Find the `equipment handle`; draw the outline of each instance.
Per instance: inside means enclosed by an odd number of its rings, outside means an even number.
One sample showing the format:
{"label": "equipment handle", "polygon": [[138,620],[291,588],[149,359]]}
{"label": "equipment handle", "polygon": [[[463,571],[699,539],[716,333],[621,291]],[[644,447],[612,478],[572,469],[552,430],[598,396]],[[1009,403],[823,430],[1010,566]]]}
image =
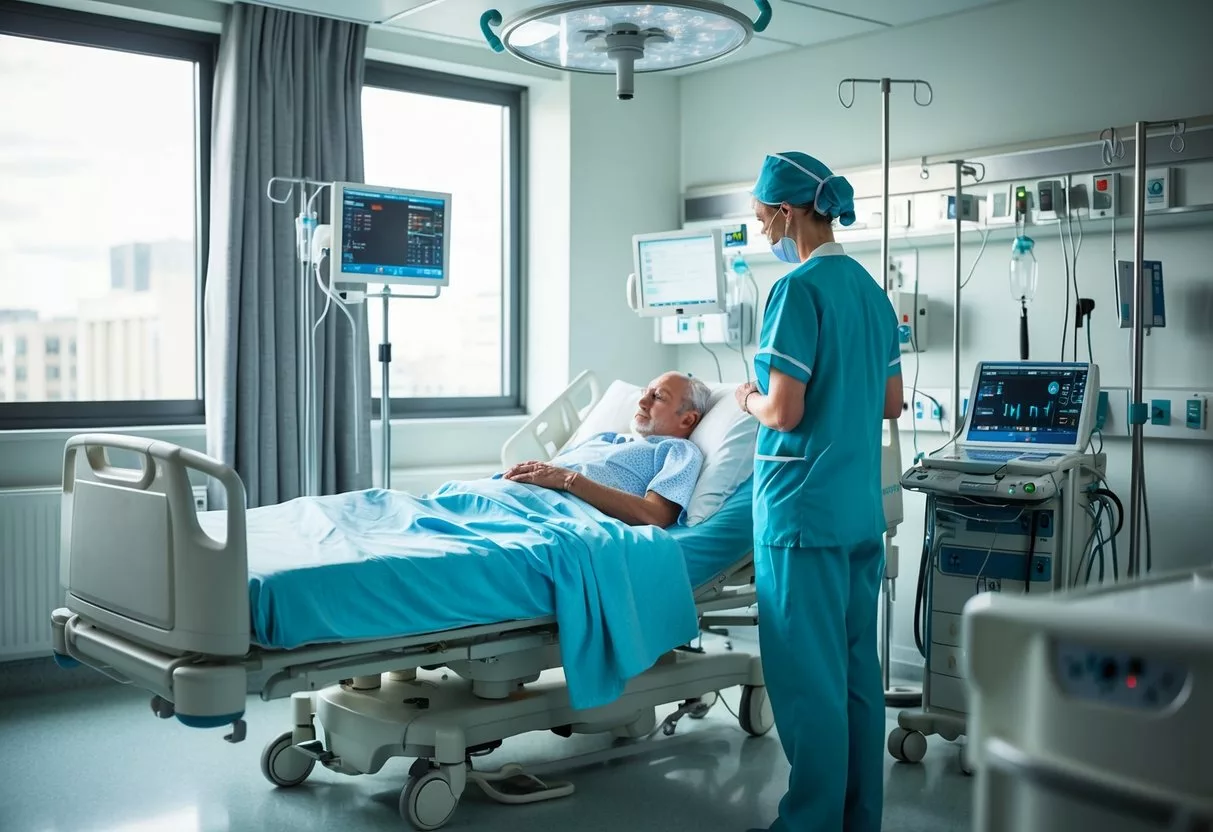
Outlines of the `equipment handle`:
{"label": "equipment handle", "polygon": [[499,53],[503,51],[504,47],[501,41],[490,27],[500,25],[502,21],[502,17],[499,11],[495,9],[490,9],[482,14],[480,21],[480,28],[488,44],[493,51]]}
{"label": "equipment handle", "polygon": [[772,17],[772,8],[768,0],[755,0],[757,5],[760,10],[760,14],[753,26],[755,32],[763,32],[767,27]]}
{"label": "equipment handle", "polygon": [[1029,341],[1028,320],[1026,306],[1021,306],[1020,331],[1020,359],[1026,362],[1029,358]]}

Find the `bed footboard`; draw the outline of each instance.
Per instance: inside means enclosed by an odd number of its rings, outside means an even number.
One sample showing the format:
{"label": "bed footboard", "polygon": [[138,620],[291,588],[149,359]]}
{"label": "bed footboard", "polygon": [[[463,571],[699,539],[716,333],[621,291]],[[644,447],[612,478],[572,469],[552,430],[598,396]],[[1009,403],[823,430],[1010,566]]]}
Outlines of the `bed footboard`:
{"label": "bed footboard", "polygon": [[[168,656],[240,657],[247,653],[250,633],[244,487],[234,470],[212,458],[166,442],[107,434],[86,434],[70,438],[65,449],[61,521],[60,580],[66,591],[66,608],[96,629]],[[200,527],[188,477],[192,470],[217,479],[227,491],[226,533],[224,541],[213,540]],[[111,456],[116,451],[133,455],[138,467],[118,467]]]}

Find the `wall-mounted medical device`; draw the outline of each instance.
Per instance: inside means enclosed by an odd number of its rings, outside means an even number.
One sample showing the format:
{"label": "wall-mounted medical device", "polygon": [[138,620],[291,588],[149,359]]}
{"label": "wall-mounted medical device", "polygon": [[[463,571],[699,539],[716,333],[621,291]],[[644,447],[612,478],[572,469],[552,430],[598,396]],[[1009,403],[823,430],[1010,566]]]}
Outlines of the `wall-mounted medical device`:
{"label": "wall-mounted medical device", "polygon": [[[1146,283],[1144,314],[1144,327],[1148,330],[1156,327],[1161,328],[1166,326],[1165,302],[1162,265],[1160,261],[1148,261],[1143,261],[1143,279]],[[1118,263],[1118,283],[1120,328],[1132,328],[1135,297],[1133,288],[1134,262],[1121,260]]]}
{"label": "wall-mounted medical device", "polygon": [[[966,222],[977,222],[979,218],[979,198],[973,194],[961,194],[961,221]],[[954,194],[940,194],[938,219],[942,222],[955,222],[956,216],[956,198]]]}
{"label": "wall-mounted medical device", "polygon": [[629,307],[639,315],[647,317],[698,315],[727,311],[723,229],[719,228],[693,229],[636,235],[633,239],[634,271],[627,280],[627,300]]}
{"label": "wall-mounted medical device", "polygon": [[898,336],[901,352],[924,352],[927,344],[928,303],[927,294],[902,291],[892,291],[889,296],[897,315],[898,325]]}
{"label": "wall-mounted medical device", "polygon": [[1145,187],[1145,212],[1153,211],[1171,208],[1173,204],[1173,168],[1163,168],[1147,169]]}
{"label": "wall-mounted medical device", "polygon": [[331,190],[331,230],[330,279],[332,283],[443,286],[449,285],[450,242],[448,221],[451,205],[451,194],[336,181]]}
{"label": "wall-mounted medical device", "polygon": [[1039,181],[1036,186],[1037,198],[1037,221],[1044,222],[1054,221],[1066,215],[1067,205],[1067,198],[1065,182],[1055,179]]}
{"label": "wall-mounted medical device", "polygon": [[988,193],[985,201],[986,205],[985,218],[986,225],[1009,225],[1015,222],[1014,201],[1014,186],[1004,185],[995,188]]}
{"label": "wall-mounted medical device", "polygon": [[1119,174],[1115,173],[1092,174],[1089,185],[1089,212],[1091,218],[1103,218],[1114,217],[1118,215],[1118,196]]}

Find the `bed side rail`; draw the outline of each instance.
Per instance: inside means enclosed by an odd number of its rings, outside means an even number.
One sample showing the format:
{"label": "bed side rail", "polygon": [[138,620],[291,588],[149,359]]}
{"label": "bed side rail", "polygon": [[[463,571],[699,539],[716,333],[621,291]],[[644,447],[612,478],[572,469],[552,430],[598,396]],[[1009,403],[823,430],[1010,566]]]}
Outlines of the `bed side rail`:
{"label": "bed side rail", "polygon": [[588,370],[579,374],[561,393],[555,400],[533,416],[513,435],[503,444],[502,461],[506,467],[529,460],[550,460],[570,439],[584,420],[586,414],[601,400],[602,391],[596,376]]}
{"label": "bed side rail", "polygon": [[[202,454],[166,442],[110,434],[84,434],[70,438],[65,449],[61,520],[60,579],[66,591],[67,608],[98,628],[170,655],[243,656],[248,650],[250,628],[247,573],[245,490],[237,474],[230,467]],[[215,478],[227,492],[225,540],[213,540],[200,527],[189,479],[190,470]],[[138,467],[121,467],[113,460],[113,452],[133,453]]]}

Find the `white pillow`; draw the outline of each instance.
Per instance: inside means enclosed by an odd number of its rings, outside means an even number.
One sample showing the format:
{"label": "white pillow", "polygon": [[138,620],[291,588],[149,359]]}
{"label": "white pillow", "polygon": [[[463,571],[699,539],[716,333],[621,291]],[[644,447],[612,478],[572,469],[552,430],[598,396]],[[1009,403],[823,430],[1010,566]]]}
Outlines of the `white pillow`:
{"label": "white pillow", "polygon": [[[686,508],[687,524],[693,526],[710,518],[752,473],[758,424],[754,418],[740,410],[733,400],[734,384],[713,384],[711,404],[690,438],[704,454],[704,463],[689,504]],[[570,447],[597,434],[608,432],[628,434],[643,387],[616,380],[608,387],[599,403],[589,412],[565,447]]]}

